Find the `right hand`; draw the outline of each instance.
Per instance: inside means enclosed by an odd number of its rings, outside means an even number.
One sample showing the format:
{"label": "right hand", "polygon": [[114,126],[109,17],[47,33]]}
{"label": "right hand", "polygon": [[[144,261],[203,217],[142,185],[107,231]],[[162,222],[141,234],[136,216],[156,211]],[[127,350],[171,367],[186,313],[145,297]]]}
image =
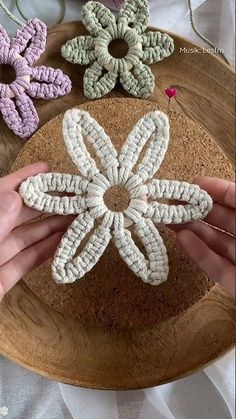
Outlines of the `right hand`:
{"label": "right hand", "polygon": [[177,240],[191,259],[207,274],[209,278],[219,283],[223,286],[235,297],[235,184],[236,183],[216,178],[200,176],[193,181],[210,194],[214,202],[213,208],[204,221],[196,221],[182,225],[173,227],[177,234]]}

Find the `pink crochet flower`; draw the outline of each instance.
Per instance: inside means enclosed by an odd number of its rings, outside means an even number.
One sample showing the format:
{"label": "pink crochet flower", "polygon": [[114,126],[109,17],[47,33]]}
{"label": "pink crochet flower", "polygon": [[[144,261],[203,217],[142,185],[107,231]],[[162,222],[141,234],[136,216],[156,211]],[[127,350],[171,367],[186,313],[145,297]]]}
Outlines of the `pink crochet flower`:
{"label": "pink crochet flower", "polygon": [[17,135],[23,138],[28,138],[36,131],[39,121],[38,115],[31,98],[52,99],[68,94],[71,90],[71,82],[68,76],[64,74],[61,70],[43,66],[33,66],[44,51],[46,45],[47,27],[43,22],[37,19],[33,19],[28,22],[18,30],[14,38],[11,41],[4,29],[0,24],[0,64],[7,64],[14,68],[16,75],[15,80],[9,84],[0,83],[0,110],[4,120],[10,129]]}

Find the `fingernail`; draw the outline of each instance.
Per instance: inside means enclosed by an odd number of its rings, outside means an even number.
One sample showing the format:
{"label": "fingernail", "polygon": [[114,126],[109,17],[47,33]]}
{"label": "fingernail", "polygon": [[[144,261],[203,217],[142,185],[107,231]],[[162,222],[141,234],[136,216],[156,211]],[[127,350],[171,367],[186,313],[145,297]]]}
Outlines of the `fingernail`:
{"label": "fingernail", "polygon": [[9,212],[13,212],[16,208],[18,206],[19,202],[17,198],[17,194],[14,192],[4,192],[0,194],[0,210],[6,211]]}

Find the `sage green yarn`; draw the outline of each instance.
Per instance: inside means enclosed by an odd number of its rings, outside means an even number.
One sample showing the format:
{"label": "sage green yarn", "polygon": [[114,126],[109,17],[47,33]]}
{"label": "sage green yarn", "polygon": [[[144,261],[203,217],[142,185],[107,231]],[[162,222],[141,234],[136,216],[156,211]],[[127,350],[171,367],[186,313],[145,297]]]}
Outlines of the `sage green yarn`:
{"label": "sage green yarn", "polygon": [[86,69],[83,82],[84,88],[84,92],[85,96],[91,99],[96,99],[104,96],[114,89],[117,79],[116,73],[108,72],[102,77],[101,76],[103,72],[103,68],[98,62],[94,62],[94,64],[87,69]]}
{"label": "sage green yarn", "polygon": [[114,15],[110,12],[111,11],[101,4],[97,2],[90,1],[83,7],[82,8],[82,21],[86,27],[87,29],[92,35],[97,36],[100,30],[106,27],[109,27],[112,23],[115,24],[115,19]]}
{"label": "sage green yarn", "polygon": [[169,35],[165,33],[163,34],[159,32],[147,32],[142,35],[142,44],[144,48],[143,56],[143,60],[148,64],[152,64],[154,62],[160,61],[169,56],[173,51],[173,40]]}
{"label": "sage green yarn", "polygon": [[138,65],[134,67],[133,74],[127,71],[122,73],[120,76],[121,83],[125,90],[129,92],[132,96],[146,97],[150,95],[150,86],[153,86],[153,91],[155,86],[155,79],[153,74],[150,68],[141,62],[140,61]]}
{"label": "sage green yarn", "polygon": [[80,36],[79,38],[75,38],[70,41],[67,46],[67,60],[73,63],[78,64],[87,65],[89,64],[96,59],[96,57],[94,49],[94,40],[92,37],[88,36]]}
{"label": "sage green yarn", "polygon": [[[148,0],[128,0],[117,18],[112,14],[110,10],[98,2],[90,1],[82,8],[82,20],[90,35],[86,36],[80,36],[68,41],[62,48],[61,53],[66,60],[75,64],[90,65],[84,75],[84,93],[87,98],[92,99],[97,99],[102,97],[114,89],[118,80],[126,91],[130,94],[137,97],[147,97],[151,95],[155,88],[155,79],[153,73],[147,64],[152,64],[170,56],[174,50],[174,43],[172,38],[168,34],[157,32],[144,32],[147,27],[149,19],[149,11]],[[128,45],[128,53],[122,58],[116,58],[111,55],[109,51],[109,46],[112,41],[117,39],[122,39]]]}
{"label": "sage green yarn", "polygon": [[132,28],[139,34],[142,34],[145,29],[147,28],[149,20],[149,5],[148,0],[134,0],[132,1],[127,1],[126,5],[125,6],[121,11],[121,12],[119,20],[119,24],[123,23],[126,25],[132,24]]}

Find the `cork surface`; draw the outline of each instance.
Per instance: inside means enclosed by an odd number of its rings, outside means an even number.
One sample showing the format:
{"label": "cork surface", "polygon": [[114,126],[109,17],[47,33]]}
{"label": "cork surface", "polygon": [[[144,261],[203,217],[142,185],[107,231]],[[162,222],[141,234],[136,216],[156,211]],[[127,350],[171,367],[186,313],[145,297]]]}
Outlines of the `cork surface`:
{"label": "cork surface", "polygon": [[[53,282],[51,275],[50,266],[44,266],[32,272],[25,277],[25,281],[37,296],[67,318],[77,319],[88,324],[122,328],[144,327],[148,325],[153,325],[180,314],[202,298],[212,286],[211,282],[191,263],[176,244],[174,233],[164,226],[158,226],[168,251],[170,270],[168,280],[160,286],[156,287],[144,284],[141,279],[133,274],[119,256],[117,251],[111,242],[97,265],[83,278],[73,284],[67,285],[58,285]],[[229,178],[233,178],[233,171],[228,160],[213,139],[199,126],[184,115],[174,111],[169,111],[171,138],[166,157],[156,177],[162,179],[172,179],[192,181],[195,175],[199,174]],[[84,104],[79,107],[88,111],[103,127],[110,136],[115,146],[119,150],[133,126],[145,113],[158,109],[156,104],[145,101],[130,99],[109,99]],[[67,154],[62,138],[61,129],[62,116],[58,116],[39,130],[25,146],[16,160],[13,170],[39,160],[44,160],[49,163],[52,171],[77,173],[77,170]]]}

